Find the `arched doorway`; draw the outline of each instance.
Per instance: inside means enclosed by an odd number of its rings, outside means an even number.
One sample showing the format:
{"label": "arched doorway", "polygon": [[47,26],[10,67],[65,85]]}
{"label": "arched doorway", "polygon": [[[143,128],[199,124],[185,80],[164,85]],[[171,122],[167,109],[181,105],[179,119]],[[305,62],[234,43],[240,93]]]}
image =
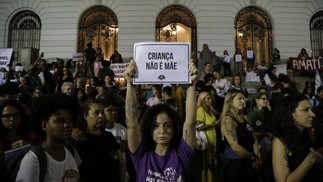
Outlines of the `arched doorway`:
{"label": "arched doorway", "polygon": [[313,15],[310,22],[311,44],[312,52],[313,56],[323,56],[323,11],[319,11]]}
{"label": "arched doorway", "polygon": [[41,29],[42,25],[40,17],[34,12],[29,10],[24,10],[15,14],[10,21],[9,25],[8,44],[8,48],[13,48],[13,54],[12,61],[16,63],[21,63],[25,68],[29,68],[30,64],[37,60],[39,57],[40,42],[41,34]]}
{"label": "arched doorway", "polygon": [[190,42],[191,46],[192,56],[196,55],[197,49],[197,39],[196,20],[193,14],[186,8],[180,5],[174,5],[167,7],[161,11],[157,17],[156,22],[156,36],[155,38],[157,42]]}
{"label": "arched doorway", "polygon": [[260,61],[264,61],[268,65],[272,64],[272,60],[271,55],[273,47],[272,46],[272,28],[271,21],[268,15],[264,11],[259,8],[254,6],[250,6],[243,9],[239,11],[235,19],[235,43],[236,49],[240,48],[244,58],[246,58],[247,49],[250,47],[254,52],[255,56],[255,65],[259,65]]}
{"label": "arched doorway", "polygon": [[118,22],[116,14],[110,9],[104,6],[98,5],[90,8],[83,13],[80,18],[79,22],[78,43],[77,48],[78,52],[83,52],[86,48],[87,43],[92,42],[93,48],[98,49],[96,48],[101,48],[104,54],[104,59],[109,59],[114,52],[117,48],[118,38]]}

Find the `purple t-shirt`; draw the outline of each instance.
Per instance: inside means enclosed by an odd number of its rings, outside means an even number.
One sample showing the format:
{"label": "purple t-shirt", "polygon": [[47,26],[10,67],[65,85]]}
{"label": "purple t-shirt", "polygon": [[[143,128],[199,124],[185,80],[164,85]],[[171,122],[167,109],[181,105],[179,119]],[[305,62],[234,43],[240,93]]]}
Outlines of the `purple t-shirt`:
{"label": "purple t-shirt", "polygon": [[[177,155],[176,149],[170,147],[165,156],[160,156],[153,151],[144,152],[143,144],[142,141],[135,153],[131,154],[131,157],[134,165],[137,172],[137,177],[136,181],[145,182],[175,182],[184,180],[183,171],[182,165],[185,166],[185,170],[188,175],[191,164],[193,157],[194,150],[188,146],[186,142],[182,139],[177,150],[178,154]],[[178,155],[180,156],[182,163],[178,157]],[[185,177],[188,179],[188,176]]]}

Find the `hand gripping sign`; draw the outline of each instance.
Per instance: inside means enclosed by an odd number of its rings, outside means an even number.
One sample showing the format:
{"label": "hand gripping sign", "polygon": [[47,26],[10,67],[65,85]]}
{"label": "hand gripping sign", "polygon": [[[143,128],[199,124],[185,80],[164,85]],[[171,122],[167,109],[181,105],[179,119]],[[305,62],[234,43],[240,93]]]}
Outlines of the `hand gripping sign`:
{"label": "hand gripping sign", "polygon": [[185,84],[192,83],[188,72],[190,56],[190,43],[182,42],[141,42],[134,45],[134,60],[136,61],[138,72],[136,76],[133,81],[134,84],[160,84],[164,83],[181,84]]}

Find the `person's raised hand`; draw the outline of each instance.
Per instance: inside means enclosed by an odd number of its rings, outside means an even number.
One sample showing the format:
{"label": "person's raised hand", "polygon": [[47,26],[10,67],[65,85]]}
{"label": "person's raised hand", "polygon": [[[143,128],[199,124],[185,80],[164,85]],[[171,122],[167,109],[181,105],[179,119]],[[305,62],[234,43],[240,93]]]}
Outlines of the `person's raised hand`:
{"label": "person's raised hand", "polygon": [[134,60],[131,60],[124,73],[125,78],[127,82],[128,83],[132,83],[132,80],[137,72],[137,68],[136,63]]}

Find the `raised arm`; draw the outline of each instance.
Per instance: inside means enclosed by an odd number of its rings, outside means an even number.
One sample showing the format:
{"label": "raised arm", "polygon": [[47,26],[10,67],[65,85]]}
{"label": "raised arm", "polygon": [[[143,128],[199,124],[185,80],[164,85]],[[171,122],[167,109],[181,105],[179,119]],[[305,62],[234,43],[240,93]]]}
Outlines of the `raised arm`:
{"label": "raised arm", "polygon": [[195,88],[196,90],[196,84],[195,86],[198,76],[198,70],[195,65],[193,61],[191,59],[189,67],[189,73],[191,77],[192,81],[192,84],[187,88],[186,97],[186,114],[185,121],[183,127],[183,136],[182,136],[184,140],[191,148],[195,148],[196,139],[195,134],[196,120],[196,93]]}
{"label": "raised arm", "polygon": [[141,135],[140,128],[138,122],[139,115],[137,97],[136,93],[136,89],[132,83],[132,79],[137,71],[135,61],[131,60],[125,71],[125,78],[127,82],[126,98],[125,105],[126,122],[127,126],[128,138],[128,145],[130,152],[134,153],[137,149],[141,141]]}

